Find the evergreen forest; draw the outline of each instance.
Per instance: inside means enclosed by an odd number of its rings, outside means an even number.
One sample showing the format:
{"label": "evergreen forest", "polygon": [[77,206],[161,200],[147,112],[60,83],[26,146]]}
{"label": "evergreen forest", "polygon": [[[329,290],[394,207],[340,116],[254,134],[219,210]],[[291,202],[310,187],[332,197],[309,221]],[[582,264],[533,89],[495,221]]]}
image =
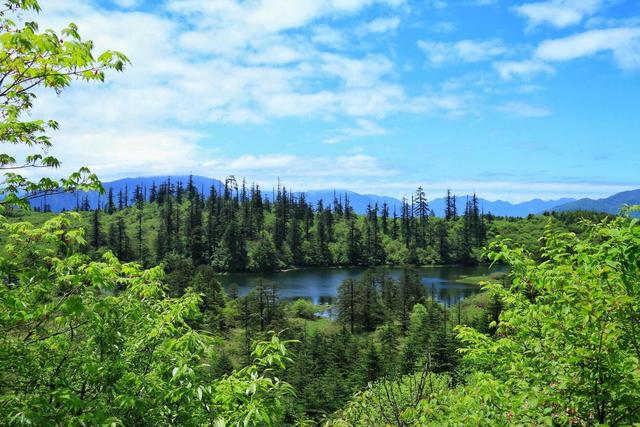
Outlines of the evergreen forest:
{"label": "evergreen forest", "polygon": [[[98,84],[131,66],[128,57],[117,51],[96,52],[93,43],[83,39],[73,23],[58,33],[21,18],[41,12],[38,0],[5,0],[0,3],[0,141],[5,147],[22,149],[0,154],[0,328],[0,424],[10,426],[119,426],[497,426],[619,426],[640,424],[640,227],[637,207],[629,206],[616,215],[581,212],[553,212],[521,218],[497,217],[480,209],[476,196],[457,198],[449,191],[444,218],[433,215],[426,192],[419,187],[397,212],[385,205],[368,207],[366,214],[357,214],[344,194],[310,206],[303,193],[294,193],[279,184],[273,196],[230,175],[221,187],[198,188],[191,182],[166,181],[116,194],[85,166],[65,178],[37,177],[26,172],[42,168],[46,175],[62,163],[48,152],[58,123],[33,117],[34,103],[47,92],[62,94],[69,86]],[[250,274],[319,267],[365,269],[361,277],[343,280],[331,305],[281,296],[277,281],[260,281],[245,295],[221,285],[220,276],[240,272]],[[505,265],[505,271],[466,279],[476,290],[473,295],[446,306],[424,285],[419,269],[427,265]],[[76,211],[56,213],[31,209],[31,201],[60,193],[78,194]],[[100,205],[92,210],[83,195],[90,191],[102,192]],[[399,276],[390,275],[385,266],[403,269]]]}

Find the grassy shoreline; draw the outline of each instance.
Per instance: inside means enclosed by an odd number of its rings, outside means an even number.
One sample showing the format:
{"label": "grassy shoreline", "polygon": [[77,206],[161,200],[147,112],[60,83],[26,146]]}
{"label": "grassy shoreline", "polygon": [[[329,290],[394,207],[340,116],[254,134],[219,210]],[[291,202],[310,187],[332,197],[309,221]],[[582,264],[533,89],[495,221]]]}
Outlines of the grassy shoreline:
{"label": "grassy shoreline", "polygon": [[488,275],[474,276],[463,276],[457,279],[456,282],[465,284],[476,285],[480,285],[485,282],[497,282],[504,283],[508,277],[507,273],[503,272],[496,272]]}

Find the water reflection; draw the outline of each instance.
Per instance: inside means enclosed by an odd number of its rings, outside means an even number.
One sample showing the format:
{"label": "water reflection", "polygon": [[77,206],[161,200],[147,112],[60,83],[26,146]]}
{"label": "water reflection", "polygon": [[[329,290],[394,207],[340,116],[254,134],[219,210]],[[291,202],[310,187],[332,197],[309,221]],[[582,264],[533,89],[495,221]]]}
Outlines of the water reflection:
{"label": "water reflection", "polygon": [[[337,294],[339,285],[346,279],[359,279],[367,269],[361,268],[312,268],[273,273],[237,273],[221,275],[218,278],[223,286],[230,294],[245,295],[261,281],[277,283],[280,297],[284,299],[293,299],[302,298],[311,300],[315,304],[332,304]],[[471,266],[445,266],[443,267],[426,267],[415,269],[421,276],[422,283],[428,288],[428,292],[437,300],[447,305],[453,304],[480,291],[478,286],[457,282],[461,277],[486,275],[495,272],[505,271],[505,267]],[[386,273],[396,280],[400,278],[403,272],[402,268],[387,268],[375,270]]]}

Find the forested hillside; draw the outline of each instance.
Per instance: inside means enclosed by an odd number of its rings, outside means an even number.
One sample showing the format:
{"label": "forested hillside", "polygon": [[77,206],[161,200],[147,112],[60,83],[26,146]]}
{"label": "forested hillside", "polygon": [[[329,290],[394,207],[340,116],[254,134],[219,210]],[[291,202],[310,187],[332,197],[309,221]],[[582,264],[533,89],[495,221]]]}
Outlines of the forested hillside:
{"label": "forested hillside", "polygon": [[[405,426],[441,425],[631,425],[639,422],[638,403],[640,388],[638,335],[637,324],[640,272],[640,227],[636,219],[619,218],[614,221],[584,225],[589,233],[582,239],[571,233],[558,233],[547,228],[542,249],[543,261],[534,259],[520,248],[511,248],[505,243],[494,244],[491,259],[508,261],[512,268],[510,285],[494,284],[487,287],[489,294],[498,304],[483,313],[491,321],[488,334],[477,327],[457,326],[455,332],[461,358],[458,368],[449,373],[438,373],[434,351],[426,352],[422,371],[395,379],[383,379],[371,385],[334,416],[328,425],[339,426],[399,425]],[[498,316],[490,315],[497,308]]]}
{"label": "forested hillside", "polygon": [[[572,224],[582,237],[553,227],[554,218],[539,218],[546,223],[543,242],[533,254],[512,243],[495,243],[489,258],[510,264],[512,273],[488,278],[488,291],[447,308],[434,301],[417,274],[408,269],[398,281],[372,270],[359,280],[347,280],[341,285],[335,304],[335,320],[323,316],[327,306],[318,307],[305,300],[282,300],[276,282],[259,283],[247,296],[227,295],[215,279],[215,270],[206,264],[196,267],[184,258],[166,273],[157,267],[143,272],[134,264],[121,264],[109,251],[97,262],[82,254],[88,243],[82,239],[80,214],[70,213],[49,220],[39,229],[28,223],[4,223],[8,239],[2,254],[5,278],[25,278],[2,293],[5,310],[3,366],[3,417],[15,424],[79,420],[87,422],[174,422],[181,425],[214,423],[209,416],[224,417],[230,425],[408,425],[463,425],[469,418],[488,425],[538,424],[585,425],[637,419],[633,409],[640,392],[633,317],[636,313],[640,228],[636,220],[621,218],[599,224]],[[37,378],[44,383],[34,388],[27,378]],[[40,284],[37,288],[26,287],[25,279]],[[41,295],[51,295],[45,304],[37,302]]]}
{"label": "forested hillside", "polygon": [[[23,157],[0,152],[0,167],[4,172],[0,192],[0,424],[8,426],[102,425],[181,426],[374,426],[637,425],[640,421],[640,227],[632,208],[614,216],[585,213],[548,214],[519,219],[494,217],[481,211],[475,196],[461,206],[449,195],[445,218],[431,216],[426,194],[420,189],[395,212],[386,206],[369,206],[365,215],[355,215],[347,198],[315,206],[279,187],[273,200],[263,198],[259,187],[228,179],[222,188],[198,189],[191,180],[151,187],[148,201],[139,186],[133,200],[111,193],[97,210],[82,202],[75,213],[31,212],[29,202],[45,196],[102,190],[99,178],[84,166],[65,179],[33,178],[28,171],[59,166],[61,161],[46,152],[53,145],[48,132],[59,124],[32,118],[34,102],[46,90],[60,94],[77,79],[94,84],[129,66],[129,58],[117,51],[94,52],[94,44],[81,38],[73,23],[58,33],[20,19],[40,12],[37,0],[4,0],[0,14],[0,142],[17,146]],[[405,269],[396,279],[381,269],[368,269],[360,278],[342,281],[333,306],[280,298],[277,283],[260,281],[246,296],[224,291],[215,277],[219,272],[276,270],[289,267],[399,265]],[[469,281],[482,282],[483,292],[448,306],[440,304],[422,282],[413,265],[482,261],[506,264],[510,271]]]}
{"label": "forested hillside", "polygon": [[632,206],[640,203],[640,190],[634,190],[632,191],[627,191],[615,194],[609,197],[595,200],[586,198],[560,205],[557,208],[558,211],[564,211],[585,210],[615,214],[619,212],[624,206]]}
{"label": "forested hillside", "polygon": [[[208,194],[212,186],[221,194],[224,183],[219,180],[196,175],[190,176],[174,175],[170,176],[155,176],[132,178],[126,178],[102,183],[105,189],[112,192],[117,199],[129,200],[136,199],[136,187],[141,187],[145,201],[149,201],[151,189],[167,182],[178,183],[186,183],[190,180],[198,191],[203,194]],[[402,208],[402,201],[397,198],[372,194],[361,194],[351,190],[312,190],[304,192],[306,201],[314,207],[322,199],[325,206],[333,208],[334,200],[343,201],[349,198],[349,205],[356,214],[366,214],[368,206],[377,206],[381,207],[386,204],[390,211],[400,212]],[[504,201],[491,201],[478,197],[477,201],[480,211],[493,214],[498,216],[525,217],[531,214],[541,214],[547,211],[554,211],[556,206],[564,205],[575,200],[571,198],[562,198],[555,200],[542,200],[538,199],[517,203],[511,203]],[[97,191],[62,193],[36,199],[31,201],[31,205],[35,210],[57,212],[76,210],[81,207],[85,210],[93,210],[104,204],[104,195]],[[439,217],[444,217],[450,201],[447,197],[435,197],[431,193],[429,203],[430,211]],[[276,187],[275,182],[272,187],[267,188],[262,194],[264,198],[273,203],[276,199]],[[471,195],[458,196],[458,201],[462,206]],[[289,195],[299,199],[303,192],[290,190]],[[616,214],[617,210],[609,213]]]}
{"label": "forested hillside", "polygon": [[[475,195],[458,206],[459,202],[455,195],[447,193],[445,215],[441,219],[432,214],[425,191],[418,187],[410,200],[404,200],[399,210],[389,208],[386,204],[369,206],[365,215],[355,214],[347,195],[336,194],[334,200],[309,204],[304,193],[289,193],[285,187],[277,187],[273,203],[257,185],[238,184],[233,177],[228,178],[223,186],[213,184],[204,195],[191,178],[186,181],[155,183],[148,189],[138,185],[133,189],[131,199],[126,198],[127,191],[107,191],[97,209],[91,210],[87,195],[75,210],[82,212],[90,247],[95,253],[109,249],[123,261],[137,260],[148,266],[166,261],[172,265],[180,256],[196,266],[209,265],[219,272],[240,271],[273,271],[297,267],[322,266],[356,266],[460,264],[473,264],[484,261],[481,249],[496,236],[509,237],[534,250],[546,224],[545,216],[530,216],[526,218],[502,218],[481,212]],[[567,229],[583,217],[602,218],[604,214],[574,213],[554,214],[556,228]],[[29,218],[33,221],[50,216],[34,214]]]}

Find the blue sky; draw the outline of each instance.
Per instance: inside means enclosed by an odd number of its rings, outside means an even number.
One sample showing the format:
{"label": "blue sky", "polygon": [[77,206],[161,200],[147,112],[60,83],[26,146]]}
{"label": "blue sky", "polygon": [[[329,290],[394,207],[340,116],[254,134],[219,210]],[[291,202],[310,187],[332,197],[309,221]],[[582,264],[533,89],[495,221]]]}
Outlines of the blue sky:
{"label": "blue sky", "polygon": [[43,2],[42,26],[57,29],[72,21],[78,24],[83,35],[95,41],[97,49],[116,48],[129,56],[133,64],[124,74],[110,76],[103,86],[79,84],[60,96],[42,93],[35,114],[61,121],[62,128],[55,136],[58,153],[69,170],[86,163],[107,180],[119,177],[191,172],[220,178],[230,173],[270,187],[278,178],[295,189],[342,188],[400,197],[422,184],[431,198],[442,196],[448,187],[460,194],[476,191],[485,198],[520,201],[536,197],[603,197],[618,191],[640,187],[639,111],[640,99],[640,2],[629,0],[459,0],[455,1],[363,0],[239,0],[93,1],[66,0]]}

